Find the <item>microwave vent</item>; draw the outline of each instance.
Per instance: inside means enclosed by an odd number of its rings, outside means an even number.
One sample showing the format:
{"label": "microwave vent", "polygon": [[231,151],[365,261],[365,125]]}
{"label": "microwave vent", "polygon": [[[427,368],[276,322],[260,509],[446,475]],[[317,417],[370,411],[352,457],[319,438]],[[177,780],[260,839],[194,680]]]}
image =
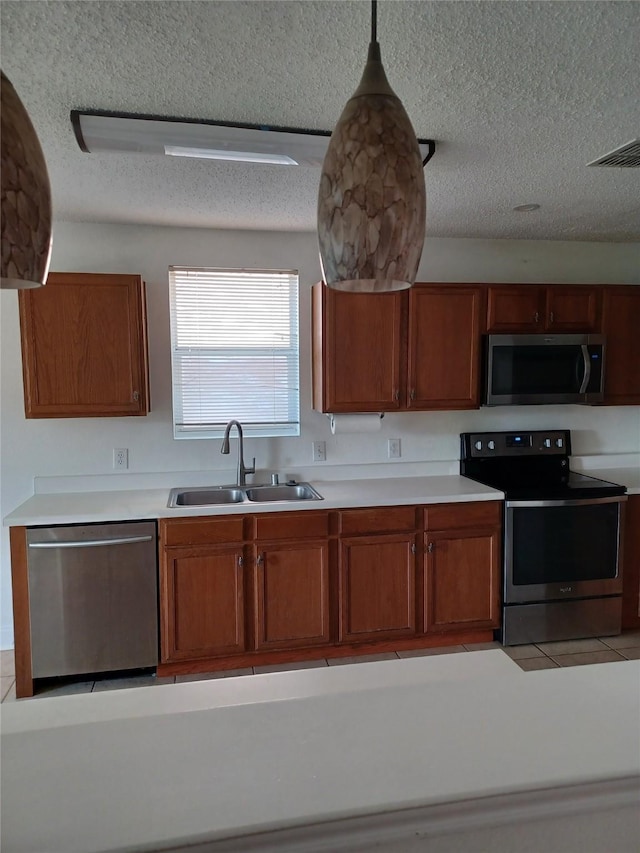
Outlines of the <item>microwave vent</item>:
{"label": "microwave vent", "polygon": [[629,142],[606,154],[587,164],[589,166],[607,166],[630,167],[640,167],[640,138]]}

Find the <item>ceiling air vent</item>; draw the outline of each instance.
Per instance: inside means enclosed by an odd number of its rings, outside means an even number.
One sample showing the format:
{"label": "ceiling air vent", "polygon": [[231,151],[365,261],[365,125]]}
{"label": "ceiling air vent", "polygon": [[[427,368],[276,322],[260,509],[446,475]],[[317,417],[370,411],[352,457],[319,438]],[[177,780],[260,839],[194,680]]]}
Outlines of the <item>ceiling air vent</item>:
{"label": "ceiling air vent", "polygon": [[640,138],[629,142],[587,164],[589,166],[607,166],[630,167],[640,167]]}

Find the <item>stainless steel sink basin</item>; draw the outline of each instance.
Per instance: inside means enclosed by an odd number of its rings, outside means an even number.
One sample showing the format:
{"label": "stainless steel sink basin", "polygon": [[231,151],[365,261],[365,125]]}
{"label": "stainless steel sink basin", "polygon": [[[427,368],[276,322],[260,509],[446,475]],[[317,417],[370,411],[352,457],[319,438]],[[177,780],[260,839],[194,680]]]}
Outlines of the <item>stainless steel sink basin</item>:
{"label": "stainless steel sink basin", "polygon": [[299,484],[286,484],[250,487],[246,491],[247,496],[250,501],[255,502],[293,501],[316,500],[322,500],[322,497],[307,483]]}
{"label": "stainless steel sink basin", "polygon": [[198,506],[242,503],[245,499],[244,491],[238,488],[219,488],[203,487],[205,488],[181,489],[173,489],[170,493],[168,507],[184,506]]}
{"label": "stainless steel sink basin", "polygon": [[245,503],[306,501],[311,500],[323,500],[322,496],[308,483],[288,483],[273,485],[257,485],[244,488],[232,486],[226,487],[177,488],[170,491],[168,508],[187,506],[206,506]]}

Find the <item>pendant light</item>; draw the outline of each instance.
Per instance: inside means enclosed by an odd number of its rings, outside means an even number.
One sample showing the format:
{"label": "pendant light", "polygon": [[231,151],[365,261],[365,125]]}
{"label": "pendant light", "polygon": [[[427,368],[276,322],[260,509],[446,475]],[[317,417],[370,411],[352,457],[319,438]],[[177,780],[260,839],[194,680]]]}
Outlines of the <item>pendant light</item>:
{"label": "pendant light", "polygon": [[426,207],[423,165],[416,136],[404,107],[389,85],[382,65],[376,29],[376,0],[371,1],[371,38],[366,66],[358,88],[346,105],[333,132],[322,169],[318,200],[318,235],[321,265],[324,281],[330,288],[348,291],[379,292],[408,289],[414,283],[424,243]]}
{"label": "pendant light", "polygon": [[1,71],[1,129],[1,158],[0,162],[1,182],[1,249],[0,288],[5,289],[35,288],[44,285],[47,276],[51,251],[51,199],[49,179],[45,160],[38,138],[25,108],[8,78]]}

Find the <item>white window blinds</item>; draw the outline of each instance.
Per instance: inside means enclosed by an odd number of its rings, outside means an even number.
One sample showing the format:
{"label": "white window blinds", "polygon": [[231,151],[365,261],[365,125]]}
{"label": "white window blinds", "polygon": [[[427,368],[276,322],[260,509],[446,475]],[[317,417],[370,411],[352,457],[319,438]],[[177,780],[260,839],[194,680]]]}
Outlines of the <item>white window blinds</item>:
{"label": "white window blinds", "polygon": [[171,325],[174,437],[179,438],[221,438],[227,421],[235,418],[242,423],[245,435],[258,437],[296,435],[300,433],[299,414],[298,271],[190,268],[171,266],[169,270]]}

